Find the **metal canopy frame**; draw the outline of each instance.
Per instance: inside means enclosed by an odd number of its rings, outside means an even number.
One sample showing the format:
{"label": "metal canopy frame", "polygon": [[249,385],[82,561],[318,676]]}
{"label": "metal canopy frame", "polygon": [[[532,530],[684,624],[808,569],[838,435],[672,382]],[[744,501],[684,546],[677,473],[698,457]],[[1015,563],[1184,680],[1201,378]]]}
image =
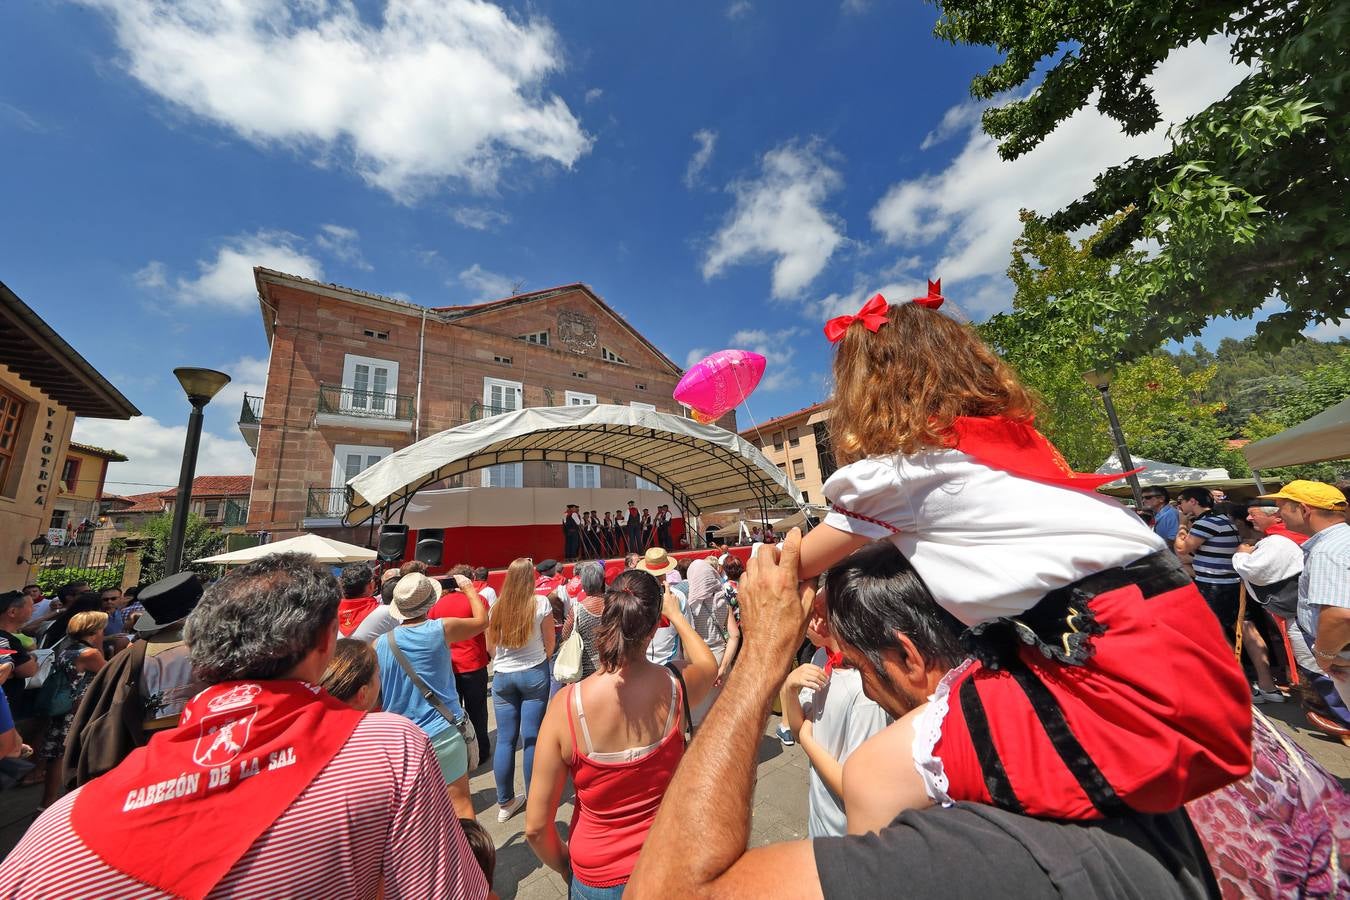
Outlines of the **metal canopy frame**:
{"label": "metal canopy frame", "polygon": [[[679,431],[635,422],[586,422],[549,424],[502,438],[478,450],[443,462],[431,471],[402,485],[373,506],[361,501],[351,482],[346,487],[347,510],[342,521],[351,528],[379,517],[386,522],[402,522],[412,498],[422,490],[449,478],[501,464],[532,462],[593,464],[625,471],[660,486],[686,514],[701,515],[704,511],[699,499],[712,493],[731,494],[717,506],[758,507],[763,519],[784,500],[799,509],[803,502],[797,489],[755,448],[736,436],[727,447],[711,438],[730,434],[712,426],[694,425],[678,417],[642,410],[643,417],[668,418],[679,424]],[[431,436],[376,465],[395,466],[399,455],[458,431],[470,436],[490,422],[490,418]],[[576,407],[578,417],[604,407]],[[623,418],[637,419],[627,407],[609,407],[624,412]],[[695,428],[708,431],[708,438],[687,432]],[[698,476],[711,467],[717,471],[711,478]],[[689,478],[698,478],[696,492],[688,482]],[[507,415],[521,415],[529,409]]]}

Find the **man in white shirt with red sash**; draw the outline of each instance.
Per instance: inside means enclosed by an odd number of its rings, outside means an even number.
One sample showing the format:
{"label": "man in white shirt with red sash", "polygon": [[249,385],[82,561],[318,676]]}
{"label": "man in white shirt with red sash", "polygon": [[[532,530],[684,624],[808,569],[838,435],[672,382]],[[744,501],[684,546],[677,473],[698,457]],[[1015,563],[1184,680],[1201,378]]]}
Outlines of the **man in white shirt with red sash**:
{"label": "man in white shirt with red sash", "polygon": [[484,898],[489,889],[448,800],[438,764],[425,734],[408,720],[391,714],[358,712],[331,698],[318,684],[335,648],[339,592],[336,580],[303,554],[271,555],[233,571],[209,589],[187,621],[185,636],[197,676],[209,686],[184,707],[179,727],[160,733],[111,771],[70,794],[44,813],[0,866],[0,897],[349,896]]}

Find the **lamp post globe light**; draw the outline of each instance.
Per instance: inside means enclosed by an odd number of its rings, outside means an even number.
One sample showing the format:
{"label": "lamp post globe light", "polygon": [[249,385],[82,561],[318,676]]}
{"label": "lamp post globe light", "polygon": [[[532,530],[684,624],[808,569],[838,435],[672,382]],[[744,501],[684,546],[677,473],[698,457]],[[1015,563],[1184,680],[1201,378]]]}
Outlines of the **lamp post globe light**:
{"label": "lamp post globe light", "polygon": [[[1136,468],[1129,453],[1126,442],[1110,393],[1110,384],[1113,373],[1108,370],[1095,370],[1083,374],[1085,381],[1100,392],[1108,418],[1118,459],[1122,467],[1122,471],[1128,472]],[[1126,477],[1130,486],[1136,510],[1143,510],[1141,487],[1136,474],[1131,474]]]}
{"label": "lamp post globe light", "polygon": [[182,367],[174,369],[174,374],[183,388],[192,407],[189,419],[178,488],[169,540],[165,550],[163,574],[167,576],[179,572],[188,513],[203,422],[203,409],[210,401],[231,379],[224,373],[208,369]]}

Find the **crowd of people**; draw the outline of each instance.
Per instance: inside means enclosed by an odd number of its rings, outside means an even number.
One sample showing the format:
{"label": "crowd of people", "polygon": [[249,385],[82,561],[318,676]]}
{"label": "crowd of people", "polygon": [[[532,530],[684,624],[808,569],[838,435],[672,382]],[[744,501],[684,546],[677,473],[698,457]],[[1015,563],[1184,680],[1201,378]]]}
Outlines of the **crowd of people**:
{"label": "crowd of people", "polygon": [[[477,817],[522,818],[527,845],[582,898],[666,896],[1045,896],[1102,897],[1334,896],[1350,892],[1350,801],[1337,781],[1254,708],[1284,699],[1276,675],[1322,685],[1323,716],[1338,714],[1350,687],[1350,526],[1345,495],[1332,485],[1295,481],[1238,509],[1205,491],[1148,492],[1150,522],[1094,490],[1109,478],[1074,473],[1030,423],[1035,401],[969,328],[942,314],[936,289],[907,305],[877,299],[826,327],[836,349],[831,444],[842,466],[825,485],[832,511],[809,533],[735,552],[722,548],[676,559],[659,541],[608,561],[514,560],[500,577],[462,564],[435,578],[421,562],[382,571],[360,562],[333,573],[296,554],[264,556],[207,585],[185,572],[140,590],[136,606],[72,589],[45,615],[52,669],[40,689],[21,682],[37,668],[18,633],[36,616],[28,592],[0,602],[0,670],[49,724],[41,746],[50,801],[0,868],[3,896],[489,896],[497,849]],[[774,702],[781,708],[780,739],[801,744],[809,763],[807,839],[749,847],[755,769]],[[475,805],[468,774],[491,761],[496,803]],[[0,719],[0,745],[12,760],[25,754],[7,719]],[[565,830],[556,819],[571,781],[574,812]],[[1271,660],[1287,631],[1291,649],[1282,669]]]}

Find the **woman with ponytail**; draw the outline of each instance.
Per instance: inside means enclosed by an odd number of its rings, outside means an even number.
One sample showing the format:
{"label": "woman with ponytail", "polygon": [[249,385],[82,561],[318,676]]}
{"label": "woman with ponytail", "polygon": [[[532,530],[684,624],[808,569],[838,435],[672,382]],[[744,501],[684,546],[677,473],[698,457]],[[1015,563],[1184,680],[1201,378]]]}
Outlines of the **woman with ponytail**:
{"label": "woman with ponytail", "polygon": [[[679,600],[650,573],[629,569],[616,577],[604,597],[604,609],[596,635],[597,672],[559,692],[548,708],[536,748],[534,777],[526,813],[526,837],[539,858],[570,881],[570,897],[596,900],[620,897],[684,750],[689,706],[701,703],[717,677],[718,661],[681,612]],[[667,622],[677,630],[688,660],[661,665],[648,661],[645,650],[656,630]],[[567,842],[561,839],[554,820],[570,772],[577,796]]]}
{"label": "woman with ponytail", "polygon": [[[493,759],[498,805],[498,822],[505,822],[521,809],[529,792],[537,736],[548,703],[549,679],[548,659],[552,656],[555,644],[555,631],[549,601],[535,591],[535,568],[531,558],[517,558],[508,568],[498,600],[492,607],[486,634],[487,648],[494,658],[492,694],[497,727],[497,741]],[[523,744],[525,794],[515,795],[515,752]]]}

